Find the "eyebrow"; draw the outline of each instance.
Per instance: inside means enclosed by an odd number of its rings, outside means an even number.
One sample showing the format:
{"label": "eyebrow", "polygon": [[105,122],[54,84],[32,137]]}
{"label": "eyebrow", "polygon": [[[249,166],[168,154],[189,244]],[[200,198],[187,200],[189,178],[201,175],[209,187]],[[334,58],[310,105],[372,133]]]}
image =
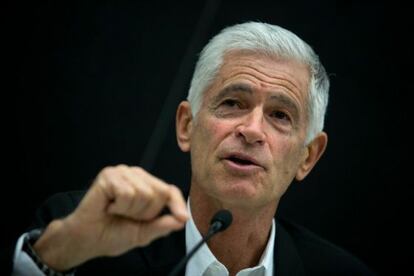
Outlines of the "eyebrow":
{"label": "eyebrow", "polygon": [[[253,89],[250,85],[241,83],[235,83],[237,84],[233,84],[226,87],[222,90],[213,98],[213,102],[216,102],[221,99],[236,92],[241,92],[249,94],[253,94]],[[272,94],[270,97],[270,100],[275,101],[282,104],[284,106],[285,106],[294,113],[295,116],[297,117],[299,113],[299,109],[295,102],[294,102],[288,97],[278,92]]]}
{"label": "eyebrow", "polygon": [[241,92],[249,94],[253,94],[253,90],[252,87],[246,84],[239,83],[237,84],[233,84],[228,86],[223,89],[213,98],[213,102],[216,102],[221,99],[226,97],[227,96],[235,93],[236,92]]}

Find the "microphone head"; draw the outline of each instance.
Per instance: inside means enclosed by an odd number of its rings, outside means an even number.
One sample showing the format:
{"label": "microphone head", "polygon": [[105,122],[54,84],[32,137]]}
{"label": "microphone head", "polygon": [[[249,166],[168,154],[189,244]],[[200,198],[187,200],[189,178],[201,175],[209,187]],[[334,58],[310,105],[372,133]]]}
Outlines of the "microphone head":
{"label": "microphone head", "polygon": [[225,209],[221,209],[223,210],[220,210],[215,214],[211,220],[210,225],[214,224],[214,223],[218,222],[222,225],[221,226],[218,230],[219,231],[217,232],[222,231],[228,228],[232,222],[232,215],[230,211]]}

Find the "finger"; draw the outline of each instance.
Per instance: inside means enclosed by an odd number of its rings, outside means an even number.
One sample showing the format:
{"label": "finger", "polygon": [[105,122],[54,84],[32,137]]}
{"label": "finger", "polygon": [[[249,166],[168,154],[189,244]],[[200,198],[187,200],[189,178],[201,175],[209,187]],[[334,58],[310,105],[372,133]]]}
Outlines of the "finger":
{"label": "finger", "polygon": [[141,168],[137,167],[132,167],[120,166],[120,168],[123,172],[123,177],[132,184],[138,195],[137,200],[132,206],[136,213],[135,219],[150,220],[156,217],[164,207],[168,206],[172,213],[174,215],[180,220],[184,222],[188,219],[189,215],[186,209],[186,204],[181,192],[177,187],[168,184],[156,177],[150,174]]}
{"label": "finger", "polygon": [[133,188],[135,192],[135,196],[132,203],[130,207],[129,214],[134,218],[138,220],[152,219],[157,215],[159,211],[153,214],[155,215],[149,217],[145,215],[152,206],[154,202],[159,202],[160,206],[165,200],[165,195],[161,197],[154,187],[154,184],[150,183],[140,175],[136,174],[130,167],[120,167],[119,169],[124,180]]}
{"label": "finger", "polygon": [[168,194],[163,192],[164,193],[155,192],[155,196],[151,199],[142,211],[139,216],[139,219],[144,220],[151,220],[158,216],[166,205],[168,197]]}
{"label": "finger", "polygon": [[183,222],[187,221],[189,217],[185,200],[181,192],[177,187],[173,185],[169,185],[170,190],[170,194],[169,199],[167,204],[172,214],[179,220]]}
{"label": "finger", "polygon": [[137,228],[136,239],[136,244],[140,246],[146,245],[156,239],[167,235],[173,231],[176,231],[181,229],[184,227],[185,223],[181,221],[176,219],[173,215],[164,215],[160,217],[152,221],[152,222],[140,224],[139,230]]}
{"label": "finger", "polygon": [[105,167],[97,176],[93,183],[92,187],[87,192],[77,208],[76,211],[78,217],[82,217],[87,220],[90,219],[98,219],[107,214],[123,214],[124,210],[128,209],[128,200],[123,195],[121,200],[120,194],[130,193],[133,191],[125,192],[120,192],[125,186],[127,190],[129,189],[122,179],[117,173],[116,167]]}
{"label": "finger", "polygon": [[106,179],[109,191],[112,196],[112,202],[108,205],[108,209],[107,209],[110,214],[115,214],[128,217],[133,218],[133,213],[130,208],[133,206],[136,195],[135,190],[130,184],[117,174],[115,172],[111,177]]}
{"label": "finger", "polygon": [[131,169],[132,176],[130,177],[136,180],[140,178],[141,183],[137,183],[137,187],[142,186],[142,180],[145,186],[149,187],[153,193],[153,197],[149,199],[148,206],[147,204],[145,210],[141,213],[140,218],[144,220],[150,220],[154,218],[159,215],[164,207],[166,207],[170,196],[170,185],[155,177],[154,177],[145,171],[136,167]]}

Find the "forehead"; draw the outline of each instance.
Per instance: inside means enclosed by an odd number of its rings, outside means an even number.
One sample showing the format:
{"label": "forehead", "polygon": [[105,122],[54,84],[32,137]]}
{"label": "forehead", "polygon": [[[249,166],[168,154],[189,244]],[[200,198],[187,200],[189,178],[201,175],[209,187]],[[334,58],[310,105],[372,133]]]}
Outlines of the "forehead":
{"label": "forehead", "polygon": [[235,50],[224,54],[223,63],[210,89],[210,93],[221,89],[235,83],[245,83],[252,87],[256,90],[273,91],[284,93],[288,93],[299,101],[306,100],[309,88],[310,75],[308,66],[295,60],[266,55],[245,50]]}

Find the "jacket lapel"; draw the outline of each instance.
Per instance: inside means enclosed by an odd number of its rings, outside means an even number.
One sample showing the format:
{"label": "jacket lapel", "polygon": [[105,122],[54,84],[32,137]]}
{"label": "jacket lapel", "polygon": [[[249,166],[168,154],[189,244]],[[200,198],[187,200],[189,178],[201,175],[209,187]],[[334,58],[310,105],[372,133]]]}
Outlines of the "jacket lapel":
{"label": "jacket lapel", "polygon": [[301,276],[306,275],[302,261],[294,242],[292,238],[285,228],[276,220],[276,235],[274,249],[275,247],[274,258],[274,276]]}

